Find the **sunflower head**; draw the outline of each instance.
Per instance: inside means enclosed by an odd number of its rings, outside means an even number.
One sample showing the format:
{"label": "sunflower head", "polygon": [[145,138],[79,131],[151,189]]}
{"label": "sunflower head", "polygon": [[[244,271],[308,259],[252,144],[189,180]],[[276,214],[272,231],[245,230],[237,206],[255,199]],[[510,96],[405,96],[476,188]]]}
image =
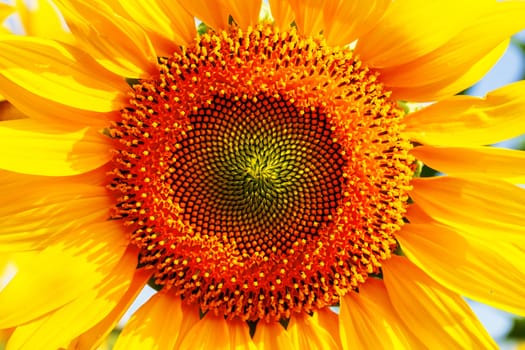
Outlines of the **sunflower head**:
{"label": "sunflower head", "polygon": [[400,136],[400,111],[376,78],[350,50],[329,47],[322,39],[301,36],[293,29],[283,32],[267,24],[243,30],[233,24],[228,30],[203,34],[191,45],[168,57],[159,57],[159,74],[153,79],[144,79],[134,86],[128,106],[121,111],[121,119],[112,126],[111,133],[120,143],[115,156],[110,188],[116,190],[118,197],[115,213],[131,228],[131,239],[140,249],[140,264],[153,269],[156,284],[181,296],[185,302],[198,304],[202,311],[245,320],[279,320],[297,313],[311,313],[323,307],[338,304],[340,296],[356,288],[372,274],[379,274],[381,262],[389,257],[397,245],[393,235],[402,226],[411,172],[408,154],[409,142]]}
{"label": "sunflower head", "polygon": [[[158,292],[134,314],[117,342],[117,349],[144,348],[152,338],[158,348],[230,347],[239,345],[284,348],[401,348],[435,347],[418,338],[430,339],[442,348],[489,348],[493,345],[458,294],[463,294],[522,312],[503,287],[491,297],[484,293],[492,281],[503,283],[501,275],[483,270],[489,277],[474,284],[478,256],[497,256],[471,229],[487,226],[509,238],[521,231],[523,202],[513,196],[512,178],[521,176],[509,166],[480,168],[475,156],[524,160],[522,155],[478,146],[522,130],[522,121],[499,128],[491,113],[507,111],[512,90],[484,99],[450,97],[472,83],[501,54],[501,42],[517,27],[525,6],[517,3],[434,2],[396,1],[269,1],[273,19],[259,20],[260,1],[114,1],[58,0],[57,4],[69,28],[56,40],[47,39],[49,31],[36,36],[0,38],[0,92],[29,118],[3,122],[0,126],[0,149],[20,149],[32,162],[16,162],[15,152],[0,160],[0,166],[16,175],[5,177],[19,186],[41,183],[54,190],[31,191],[26,202],[10,212],[23,220],[35,211],[39,227],[50,227],[49,232],[36,229],[34,234],[7,234],[22,253],[10,257],[21,272],[0,294],[1,306],[32,279],[23,276],[32,266],[39,278],[61,265],[60,281],[71,287],[60,301],[37,296],[34,311],[27,315],[16,312],[20,303],[9,304],[9,317],[0,316],[0,329],[10,329],[8,346],[39,346],[44,333],[50,348],[84,348],[109,330],[148,280]],[[511,201],[497,201],[504,207],[506,224],[498,226],[499,210],[486,210],[480,220],[465,214],[472,207],[488,207],[474,189],[476,184],[486,194],[492,190]],[[87,304],[94,308],[77,324],[62,328],[64,335],[56,340],[46,334],[52,321],[67,326],[68,315],[83,310]],[[460,49],[487,21],[502,28],[485,42]],[[415,168],[423,161],[448,175],[421,180]],[[438,102],[411,114],[398,101],[434,100]],[[57,208],[80,216],[72,221],[45,216]],[[18,139],[35,139],[30,147],[8,147]],[[225,334],[217,344],[208,344],[211,333]],[[510,260],[500,262],[525,280]],[[13,232],[31,231],[32,225],[12,228]],[[517,254],[511,244],[493,243]],[[443,19],[437,31],[432,16]],[[482,169],[486,177],[469,180]],[[194,18],[204,21],[197,33]],[[44,0],[46,12],[55,6]],[[51,150],[40,158],[40,148]],[[340,315],[330,310],[340,305]]]}

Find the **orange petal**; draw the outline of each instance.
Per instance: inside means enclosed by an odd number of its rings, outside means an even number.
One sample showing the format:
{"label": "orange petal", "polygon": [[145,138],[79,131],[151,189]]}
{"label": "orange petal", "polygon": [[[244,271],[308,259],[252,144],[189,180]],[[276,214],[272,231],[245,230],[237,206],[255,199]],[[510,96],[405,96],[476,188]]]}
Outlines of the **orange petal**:
{"label": "orange petal", "polygon": [[224,6],[228,9],[229,14],[233,17],[234,21],[243,29],[256,25],[259,21],[259,16],[261,8],[261,0],[220,0],[224,2]]}
{"label": "orange petal", "polygon": [[314,317],[318,320],[319,326],[332,333],[332,334],[337,333],[333,337],[337,344],[337,349],[342,349],[341,338],[339,332],[339,317],[338,313],[334,312],[329,308],[325,308],[315,312]]}
{"label": "orange petal", "polygon": [[360,1],[356,0],[333,0],[326,2],[323,14],[324,26],[325,30],[323,34],[330,45],[343,46],[351,43],[373,29],[376,24],[383,16],[392,2],[388,0]]}
{"label": "orange petal", "polygon": [[383,273],[385,285],[393,306],[399,316],[415,335],[416,334],[426,347],[445,349],[497,349],[497,346],[484,329],[466,303],[459,295],[448,290],[434,281],[404,257],[394,256],[383,263]]}
{"label": "orange petal", "polygon": [[222,317],[218,317],[207,315],[193,326],[185,335],[180,344],[176,349],[183,350],[204,349],[215,349],[219,350],[238,349],[255,349],[253,342],[250,338],[248,325],[240,321],[227,321]]}
{"label": "orange petal", "polygon": [[525,265],[522,252],[510,245],[495,242],[487,243],[453,231],[443,225],[433,224],[409,224],[404,226],[397,238],[402,246],[403,251],[410,260],[442,285],[457,293],[493,306],[516,314],[525,315],[525,306],[523,302],[523,291],[525,287]]}
{"label": "orange petal", "polygon": [[275,0],[269,0],[270,7],[272,16],[274,19],[274,25],[281,29],[285,29],[289,28],[294,18],[294,14],[290,5],[287,1]]}
{"label": "orange petal", "polygon": [[141,77],[156,71],[157,55],[149,39],[142,29],[135,23],[116,14],[109,5],[104,2],[95,0],[83,1],[56,0],[63,14],[70,29],[75,36],[78,45],[91,55],[103,66],[109,70],[123,77]]}
{"label": "orange petal", "polygon": [[73,175],[90,171],[103,165],[111,159],[111,142],[109,138],[90,128],[85,128],[76,132],[66,133],[58,132],[47,125],[28,119],[5,121],[0,124],[0,149],[4,150],[0,163],[0,168],[15,172],[38,175],[55,176],[62,176]]}
{"label": "orange petal", "polygon": [[190,44],[195,37],[196,33],[196,28],[194,19],[192,15],[188,13],[180,3],[176,1],[160,0],[145,1],[137,0],[121,1],[120,3],[128,17],[143,27],[159,55],[170,55],[182,45],[186,46]]}
{"label": "orange petal", "polygon": [[[178,332],[178,334],[185,335],[189,334],[190,330],[198,323],[201,321],[200,308],[194,305],[190,306],[183,303],[181,308],[183,314],[182,319],[185,321],[181,323],[181,328]],[[174,349],[180,349],[181,344],[186,337],[178,337],[177,342],[174,347]]]}
{"label": "orange petal", "polygon": [[480,175],[509,180],[515,183],[525,183],[525,152],[523,151],[505,149],[490,147],[443,147],[421,146],[411,150],[411,154],[432,168],[450,175],[468,175],[465,177]]}
{"label": "orange petal", "polygon": [[411,139],[420,143],[434,145],[459,146],[473,146],[491,144],[521,135],[525,132],[525,122],[523,116],[525,112],[525,81],[520,81],[495,90],[482,99],[469,96],[455,96],[436,103],[409,115],[405,118],[406,128],[404,132]]}
{"label": "orange petal", "polygon": [[68,344],[75,338],[99,322],[117,305],[128,289],[135,270],[137,255],[137,251],[130,250],[122,258],[120,262],[102,278],[98,284],[84,291],[79,297],[55,311],[35,321],[17,327],[10,338],[7,347],[15,349],[21,348],[34,349],[58,349]]}
{"label": "orange petal", "polygon": [[[122,92],[129,89],[123,78],[117,76],[99,66],[93,59],[83,52],[71,46],[52,41],[34,37],[18,36],[4,36],[0,42],[0,50],[2,54],[0,61],[1,76],[33,94],[49,100],[72,107],[91,111],[106,112],[120,109],[121,105],[119,98]],[[2,83],[0,92],[9,98],[9,94]]]}
{"label": "orange petal", "polygon": [[307,36],[315,36],[324,30],[324,22],[323,17],[324,7],[325,5],[323,0],[288,0],[294,13],[294,18],[299,32]]}
{"label": "orange petal", "polygon": [[200,0],[188,1],[177,0],[186,10],[198,19],[217,31],[228,28],[229,10],[224,6],[223,1],[216,1]]}
{"label": "orange petal", "polygon": [[380,279],[369,278],[359,289],[359,293],[352,292],[346,295],[341,299],[340,322],[340,330],[343,347],[343,349],[413,349],[422,348],[418,340],[405,326],[399,318],[390,301],[383,283]]}
{"label": "orange petal", "polygon": [[19,119],[23,119],[28,117],[19,110],[12,105],[12,104],[5,100],[2,101],[0,101],[0,121],[12,120]]}
{"label": "orange petal", "polygon": [[121,297],[119,302],[107,316],[95,326],[80,336],[72,342],[68,348],[68,350],[96,350],[102,341],[105,340],[132,303],[137,297],[151,276],[151,271],[141,269],[136,270],[130,286],[124,295]]}
{"label": "orange petal", "polygon": [[361,37],[356,47],[356,51],[364,62],[370,67],[379,68],[395,67],[422,57],[444,45],[467,26],[479,17],[488,7],[489,1],[469,0],[460,1],[444,0],[438,2],[423,0],[399,0],[393,2],[379,22],[369,33]]}
{"label": "orange petal", "polygon": [[339,336],[337,329],[329,330],[321,327],[317,319],[308,315],[303,316],[291,317],[287,330],[287,331],[293,339],[294,344],[298,345],[297,349],[309,349],[313,350],[334,349],[334,350],[338,349],[338,345],[335,339]]}
{"label": "orange petal", "polygon": [[283,350],[298,349],[298,344],[294,342],[290,334],[277,322],[272,322],[268,323],[264,322],[259,322],[257,325],[253,340],[258,350],[268,349]]}
{"label": "orange petal", "polygon": [[127,350],[154,350],[173,349],[180,332],[181,324],[184,320],[181,306],[182,302],[180,297],[169,295],[166,293],[157,293],[151,298],[136,311],[124,327],[114,347],[114,350],[124,349]]}
{"label": "orange petal", "polygon": [[525,190],[505,182],[493,179],[467,179],[448,177],[437,177],[426,179],[416,179],[412,180],[413,188],[411,195],[416,204],[434,220],[445,224],[457,230],[485,240],[505,240],[509,242],[524,242],[525,236]]}

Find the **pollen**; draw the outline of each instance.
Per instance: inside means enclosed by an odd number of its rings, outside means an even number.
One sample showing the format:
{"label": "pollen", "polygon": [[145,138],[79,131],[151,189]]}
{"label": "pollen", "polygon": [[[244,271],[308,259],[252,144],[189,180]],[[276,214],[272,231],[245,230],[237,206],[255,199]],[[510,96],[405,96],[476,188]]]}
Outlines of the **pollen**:
{"label": "pollen", "polygon": [[121,220],[129,232],[130,240],[140,250],[139,264],[153,271],[154,283],[165,292],[177,294],[187,303],[229,319],[278,321],[299,313],[309,313],[338,303],[341,296],[358,288],[369,276],[381,274],[381,263],[390,257],[397,245],[394,235],[402,227],[413,163],[408,154],[411,144],[400,135],[403,113],[377,80],[377,76],[365,67],[350,49],[328,47],[321,38],[303,38],[293,30],[280,32],[276,28],[261,25],[244,31],[234,26],[225,31],[202,34],[190,45],[168,57],[159,57],[158,75],[135,83],[128,103],[109,131],[116,143],[108,187],[115,195],[114,219]]}

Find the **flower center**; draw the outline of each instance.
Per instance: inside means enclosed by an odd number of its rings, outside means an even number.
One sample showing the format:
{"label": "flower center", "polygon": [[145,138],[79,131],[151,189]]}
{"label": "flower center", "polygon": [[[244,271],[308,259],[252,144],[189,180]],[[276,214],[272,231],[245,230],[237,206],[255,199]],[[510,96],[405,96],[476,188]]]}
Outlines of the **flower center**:
{"label": "flower center", "polygon": [[134,86],[128,106],[122,110],[120,120],[111,127],[110,134],[118,140],[108,187],[116,193],[114,216],[129,226],[131,242],[140,249],[139,264],[153,270],[155,282],[163,291],[178,294],[186,302],[229,319],[258,320],[278,320],[296,313],[308,313],[337,303],[342,295],[364,283],[368,275],[380,273],[381,262],[389,257],[396,246],[394,235],[402,224],[411,173],[408,142],[398,133],[402,113],[383,91],[375,76],[348,50],[327,47],[321,39],[302,38],[293,31],[281,32],[268,25],[245,31],[233,27],[226,31],[201,35],[192,46],[183,48],[172,56],[159,58],[159,74]]}

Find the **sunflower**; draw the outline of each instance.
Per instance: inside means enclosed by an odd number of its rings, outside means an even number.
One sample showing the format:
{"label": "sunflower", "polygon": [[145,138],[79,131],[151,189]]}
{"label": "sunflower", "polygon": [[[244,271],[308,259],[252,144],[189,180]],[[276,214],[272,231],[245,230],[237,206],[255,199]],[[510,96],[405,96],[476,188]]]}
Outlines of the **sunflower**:
{"label": "sunflower", "polygon": [[[525,3],[486,1],[269,1],[269,17],[260,20],[261,0],[147,1],[56,0],[69,30],[65,32],[53,16],[41,16],[42,29],[33,35],[0,37],[0,93],[24,116],[0,122],[0,185],[2,194],[0,324],[9,349],[93,349],[106,337],[147,283],[158,291],[130,317],[117,341],[115,349],[422,349],[497,348],[461,295],[519,315],[525,315],[524,196],[525,157],[522,152],[485,146],[523,134],[525,106],[523,81],[511,84],[480,98],[454,95],[478,81],[505,51],[511,35],[524,27]],[[418,175],[423,163],[445,175],[425,179]],[[403,108],[406,102],[432,102],[416,112]],[[41,1],[44,9],[54,8],[49,1]]]}

